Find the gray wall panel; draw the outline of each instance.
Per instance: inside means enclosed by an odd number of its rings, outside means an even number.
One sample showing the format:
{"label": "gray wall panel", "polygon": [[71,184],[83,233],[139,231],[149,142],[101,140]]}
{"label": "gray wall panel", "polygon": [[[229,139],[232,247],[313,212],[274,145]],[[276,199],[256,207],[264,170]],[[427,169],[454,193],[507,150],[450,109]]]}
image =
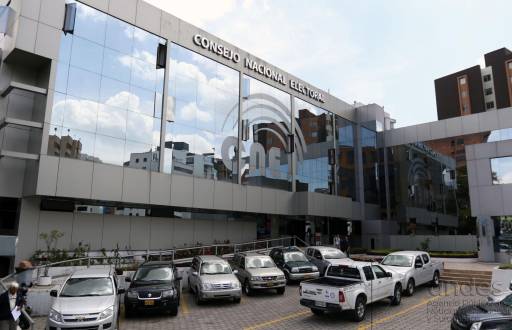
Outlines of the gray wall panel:
{"label": "gray wall panel", "polygon": [[267,212],[271,214],[274,214],[278,212],[276,212],[277,204],[277,196],[278,192],[274,189],[263,188],[261,189],[262,195],[262,208],[263,212]]}
{"label": "gray wall panel", "polygon": [[504,214],[503,205],[503,201],[502,190],[500,185],[495,185],[493,186],[479,187],[479,201],[480,213],[484,215],[499,215]]}
{"label": "gray wall panel", "polygon": [[81,241],[83,245],[88,244],[92,250],[99,250],[103,247],[102,245],[104,232],[103,231],[103,216],[96,214],[86,214],[76,213],[74,218],[73,227],[72,244],[71,248],[76,248]]}
{"label": "gray wall panel", "polygon": [[150,200],[150,204],[157,205],[170,205],[171,199],[171,175],[155,172],[151,172]]}
{"label": "gray wall panel", "polygon": [[39,208],[40,198],[24,198],[22,202],[20,213],[20,218],[24,221],[20,221],[18,231],[18,239],[21,244],[17,244],[16,249],[16,258],[15,263],[18,264],[22,259],[26,259],[32,255],[37,248],[37,244],[39,239],[39,233],[38,229],[39,225]]}
{"label": "gray wall panel", "polygon": [[225,182],[219,181],[215,181],[214,186],[214,192],[213,196],[214,200],[214,204],[213,208],[219,210],[233,210],[233,184]]}
{"label": "gray wall panel", "polygon": [[126,202],[139,203],[148,203],[149,201],[150,171],[135,169],[124,167],[123,184],[123,189],[122,200]]}
{"label": "gray wall panel", "polygon": [[36,194],[40,195],[55,196],[56,192],[57,182],[58,169],[59,165],[59,157],[50,157],[45,155],[41,155],[39,163],[39,167],[36,188]]}
{"label": "gray wall panel", "polygon": [[93,164],[94,163],[66,158],[60,158],[56,195],[64,197],[87,198],[91,198],[91,188],[92,180]]}
{"label": "gray wall panel", "polygon": [[497,111],[489,111],[487,112],[483,112],[478,114],[479,127],[480,131],[487,131],[494,130],[499,128]]}
{"label": "gray wall panel", "polygon": [[[49,233],[54,230],[58,230],[64,234],[57,242],[56,249],[70,249],[72,245],[73,230],[74,214],[70,212],[63,212],[41,211],[38,213],[35,212],[29,215],[37,216],[38,225],[37,232],[37,249],[46,250],[45,242],[38,237],[42,233]],[[24,242],[20,240],[20,244],[24,244]],[[23,221],[32,221],[27,219]]]}
{"label": "gray wall panel", "polygon": [[177,175],[173,175],[171,181],[171,205],[174,206],[191,207],[193,204],[193,197],[194,181],[192,177]]}
{"label": "gray wall panel", "polygon": [[114,250],[117,246],[121,249],[127,249],[130,245],[130,232],[131,228],[130,223],[130,217],[125,216],[107,215],[103,215],[103,229],[102,242],[101,246],[108,251]]}
{"label": "gray wall panel", "polygon": [[149,248],[150,239],[150,224],[151,218],[147,217],[140,217],[132,216],[129,217],[130,225],[130,235],[129,240],[131,249],[136,250],[145,250]]}
{"label": "gray wall panel", "polygon": [[122,199],[123,181],[123,167],[105,164],[94,163],[93,169],[92,192],[92,198],[94,199],[112,201],[118,201]]}
{"label": "gray wall panel", "polygon": [[212,180],[202,179],[198,178],[194,178],[194,188],[193,207],[200,208],[205,208],[209,209],[213,208],[214,192],[214,181]]}
{"label": "gray wall panel", "polygon": [[149,239],[150,249],[155,250],[165,249],[169,247],[172,241],[173,237],[173,231],[172,233],[173,225],[173,221],[169,218],[161,218],[153,217],[150,221],[150,237]]}
{"label": "gray wall panel", "polygon": [[247,211],[250,212],[259,212],[262,208],[262,189],[259,187],[251,186],[247,186]]}
{"label": "gray wall panel", "polygon": [[233,210],[236,211],[246,211],[247,209],[247,186],[235,184],[234,186],[233,184]]}

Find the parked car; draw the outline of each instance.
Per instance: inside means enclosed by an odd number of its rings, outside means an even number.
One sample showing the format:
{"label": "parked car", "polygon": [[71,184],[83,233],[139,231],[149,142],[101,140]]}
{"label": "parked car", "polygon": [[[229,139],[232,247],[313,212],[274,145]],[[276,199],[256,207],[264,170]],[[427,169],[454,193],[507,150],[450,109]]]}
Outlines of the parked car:
{"label": "parked car", "polygon": [[316,265],[319,270],[321,276],[323,276],[327,267],[332,261],[337,260],[342,260],[348,262],[353,261],[347,257],[347,255],[340,250],[335,248],[330,247],[318,246],[311,246],[306,249],[306,255],[309,261]]}
{"label": "parked car", "polygon": [[344,263],[340,264],[334,263],[328,266],[324,277],[318,279],[300,282],[300,304],[309,308],[315,315],[322,315],[325,311],[334,312],[351,311],[354,321],[362,321],[365,317],[366,309],[366,305],[383,299],[390,299],[393,305],[399,305],[401,301],[402,285],[401,287],[402,274],[387,272],[379,265],[375,263],[354,261],[348,264]]}
{"label": "parked car", "polygon": [[276,289],[278,294],[284,294],[286,285],[286,280],[283,271],[278,268],[270,256],[257,253],[249,253],[238,253],[234,255],[232,263],[233,268],[238,271],[236,275],[242,285],[244,293],[250,296],[253,294],[254,290],[261,290]]}
{"label": "parked car", "polygon": [[192,259],[191,271],[188,284],[190,289],[195,295],[195,300],[198,305],[206,300],[221,299],[231,299],[236,303],[240,303],[241,299],[241,286],[239,281],[236,276],[237,271],[232,269],[227,261],[216,256],[197,256]]}
{"label": "parked car", "polygon": [[452,330],[472,330],[495,329],[508,330],[512,329],[512,294],[510,294],[500,302],[494,303],[485,303],[477,305],[466,305],[459,307],[452,318],[451,327]]}
{"label": "parked car", "polygon": [[385,270],[399,273],[404,275],[402,285],[405,291],[404,293],[409,296],[413,295],[416,287],[424,284],[431,283],[434,287],[439,285],[440,274],[444,264],[440,262],[433,262],[428,252],[418,251],[401,251],[388,254],[381,262],[381,264]]}
{"label": "parked car", "polygon": [[50,309],[47,321],[47,330],[55,330],[63,328],[112,329],[117,329],[120,309],[120,294],[124,293],[124,289],[119,288],[114,270],[90,269],[77,271],[69,276],[59,290],[51,290],[50,295],[55,298]]}
{"label": "parked car", "polygon": [[307,258],[301,250],[295,247],[287,247],[285,248],[273,248],[269,254],[279,269],[280,269],[284,272],[287,282],[292,281],[298,281],[308,279],[318,278],[320,274],[317,267],[311,262]]}
{"label": "parked car", "polygon": [[142,311],[155,310],[167,312],[174,317],[178,314],[178,309],[180,298],[181,288],[180,283],[181,279],[176,268],[173,263],[162,261],[153,261],[143,263],[137,270],[132,278],[128,277],[124,280],[130,283],[129,287],[126,292],[124,301],[125,309],[125,316],[130,317],[137,311]]}

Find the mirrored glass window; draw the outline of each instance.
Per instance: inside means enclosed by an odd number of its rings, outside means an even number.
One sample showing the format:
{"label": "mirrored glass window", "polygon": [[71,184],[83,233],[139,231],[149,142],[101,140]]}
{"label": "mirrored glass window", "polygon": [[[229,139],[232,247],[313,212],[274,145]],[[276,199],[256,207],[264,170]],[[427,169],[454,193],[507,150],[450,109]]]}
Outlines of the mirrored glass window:
{"label": "mirrored glass window", "polygon": [[253,185],[286,190],[291,190],[291,171],[290,166],[292,157],[289,144],[290,140],[289,136],[294,133],[291,127],[291,102],[290,95],[251,77],[244,76],[242,97],[243,101],[242,107],[243,139],[241,146],[241,175],[243,184]]}
{"label": "mirrored glass window", "polygon": [[512,184],[512,157],[501,157],[499,158],[491,158],[491,168],[492,180],[493,184]]}
{"label": "mirrored glass window", "polygon": [[161,38],[76,1],[77,11],[74,32],[62,36],[61,47],[57,64],[56,89],[51,120],[50,136],[48,148],[49,154],[154,171],[159,171],[160,139],[164,69],[156,69],[156,57],[158,46],[166,42]]}
{"label": "mirrored glass window", "polygon": [[326,111],[297,98],[294,98],[295,108],[296,139],[295,143],[296,173],[296,191],[306,191],[330,194],[334,194],[333,177],[332,173],[333,167],[329,164],[328,157],[329,149],[334,149],[333,118],[332,114]]}
{"label": "mirrored glass window", "polygon": [[361,142],[363,169],[365,202],[368,203],[377,204],[380,202],[379,195],[379,184],[378,180],[379,176],[379,160],[377,148],[377,133],[364,127],[361,127]]}
{"label": "mirrored glass window", "polygon": [[336,163],[337,167],[336,171],[338,188],[337,189],[338,196],[348,197],[357,200],[357,196],[356,192],[357,188],[356,181],[356,163],[354,143],[355,139],[355,124],[341,117],[336,116]]}
{"label": "mirrored glass window", "polygon": [[168,89],[169,96],[166,113],[166,126],[164,170],[175,174],[190,175],[203,178],[236,182],[237,157],[235,151],[238,146],[238,119],[239,77],[238,72],[223,65],[180,46],[172,44],[170,50],[170,69]]}

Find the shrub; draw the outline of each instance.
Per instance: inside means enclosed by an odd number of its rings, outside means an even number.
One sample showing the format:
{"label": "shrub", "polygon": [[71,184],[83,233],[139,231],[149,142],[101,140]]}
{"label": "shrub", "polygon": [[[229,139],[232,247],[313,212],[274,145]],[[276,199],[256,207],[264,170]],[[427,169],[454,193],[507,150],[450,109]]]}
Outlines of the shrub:
{"label": "shrub", "polygon": [[512,263],[507,263],[509,264],[501,264],[499,267],[499,269],[508,270],[512,270]]}

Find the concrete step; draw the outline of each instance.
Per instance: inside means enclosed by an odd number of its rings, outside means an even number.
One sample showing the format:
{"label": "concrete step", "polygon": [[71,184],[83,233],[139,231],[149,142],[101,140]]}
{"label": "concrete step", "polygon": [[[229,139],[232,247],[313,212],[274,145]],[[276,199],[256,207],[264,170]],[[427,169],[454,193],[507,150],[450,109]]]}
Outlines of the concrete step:
{"label": "concrete step", "polygon": [[442,272],[442,274],[457,274],[476,275],[487,275],[492,276],[492,271],[482,271],[472,270],[452,269],[444,269]]}

